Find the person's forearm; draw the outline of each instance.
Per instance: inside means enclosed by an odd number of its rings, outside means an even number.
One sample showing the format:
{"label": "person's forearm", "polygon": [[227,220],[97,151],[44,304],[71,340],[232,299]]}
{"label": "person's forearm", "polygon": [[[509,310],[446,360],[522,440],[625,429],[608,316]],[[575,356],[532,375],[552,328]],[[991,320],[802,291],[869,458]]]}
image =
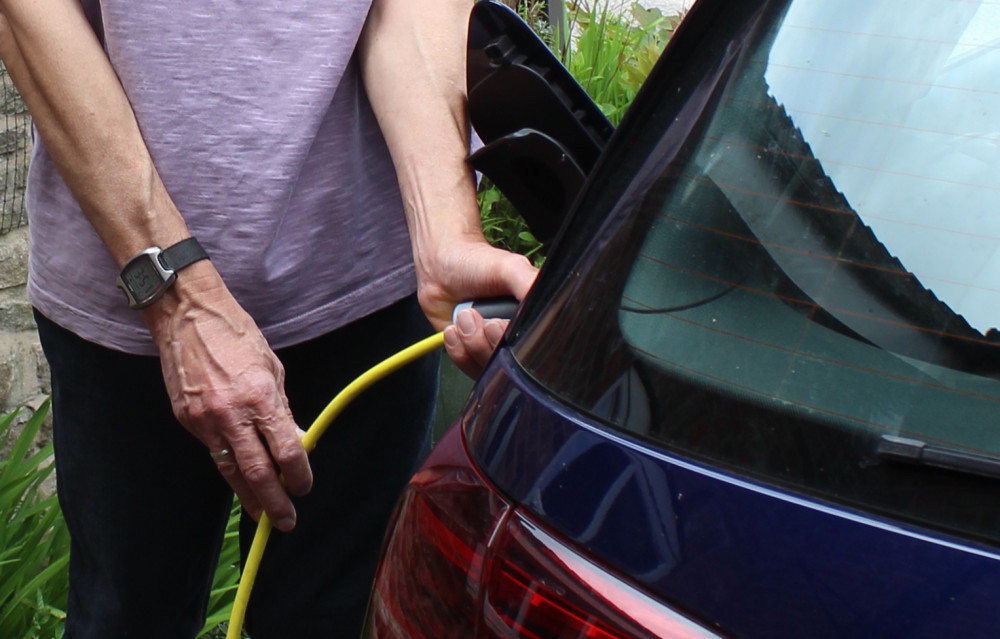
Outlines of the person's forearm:
{"label": "person's forearm", "polygon": [[481,237],[473,178],[465,161],[469,142],[466,116],[465,55],[470,0],[442,0],[430,3],[407,0],[374,0],[361,45],[361,59],[366,89],[395,163],[413,241],[418,246],[417,259],[432,259],[438,245],[456,237]]}
{"label": "person's forearm", "polygon": [[41,136],[67,184],[118,264],[151,245],[167,246],[189,235],[183,220],[170,199],[154,167],[127,98],[107,58],[76,0],[0,0],[3,22],[0,26],[0,55],[19,90]]}

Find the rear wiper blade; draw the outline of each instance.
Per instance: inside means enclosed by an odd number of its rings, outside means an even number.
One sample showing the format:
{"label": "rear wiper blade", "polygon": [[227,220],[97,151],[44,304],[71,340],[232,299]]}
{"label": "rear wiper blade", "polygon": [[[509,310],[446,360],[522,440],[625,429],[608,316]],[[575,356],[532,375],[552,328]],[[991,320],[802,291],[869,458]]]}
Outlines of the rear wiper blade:
{"label": "rear wiper blade", "polygon": [[882,459],[916,465],[928,466],[996,479],[1000,479],[1000,458],[968,452],[944,446],[929,444],[920,440],[889,435],[881,435],[876,453]]}

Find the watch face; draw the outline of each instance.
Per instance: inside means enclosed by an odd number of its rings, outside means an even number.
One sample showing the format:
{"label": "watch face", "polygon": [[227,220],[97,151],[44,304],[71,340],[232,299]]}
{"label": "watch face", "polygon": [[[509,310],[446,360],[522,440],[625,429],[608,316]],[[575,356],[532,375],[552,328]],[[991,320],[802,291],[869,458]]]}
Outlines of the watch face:
{"label": "watch face", "polygon": [[144,255],[129,262],[122,271],[120,276],[123,283],[131,293],[135,303],[142,303],[156,298],[159,292],[166,288],[167,283],[160,272],[153,263],[153,256]]}

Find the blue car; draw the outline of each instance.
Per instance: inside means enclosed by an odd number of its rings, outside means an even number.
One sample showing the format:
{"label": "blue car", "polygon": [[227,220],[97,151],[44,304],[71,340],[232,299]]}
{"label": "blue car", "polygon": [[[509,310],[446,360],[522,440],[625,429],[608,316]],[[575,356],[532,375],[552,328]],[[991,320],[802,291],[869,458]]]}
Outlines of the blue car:
{"label": "blue car", "polygon": [[368,636],[377,638],[736,637],[745,639],[1000,637],[1000,173],[1000,4],[972,0],[699,0],[682,24],[623,121],[589,167],[555,134],[537,153],[554,155],[553,175],[585,175],[571,197],[540,276],[460,416],[410,482],[389,532],[371,600]]}

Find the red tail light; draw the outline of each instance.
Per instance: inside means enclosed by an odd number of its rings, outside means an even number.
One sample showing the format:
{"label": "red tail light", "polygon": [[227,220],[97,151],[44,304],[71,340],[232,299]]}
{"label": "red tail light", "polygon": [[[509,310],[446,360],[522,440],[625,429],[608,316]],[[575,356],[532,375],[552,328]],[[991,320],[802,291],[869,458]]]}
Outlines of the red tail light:
{"label": "red tail light", "polygon": [[367,636],[377,639],[550,639],[703,638],[716,636],[628,584],[569,547],[517,512],[480,478],[465,455],[457,429],[448,434],[409,485],[398,510],[397,519],[376,577],[369,613]]}
{"label": "red tail light", "polygon": [[485,578],[487,583],[483,617],[489,632],[488,637],[547,639],[554,637],[598,639],[654,638],[671,639],[701,639],[717,636],[620,579],[564,544],[515,511],[507,519],[491,544]]}

